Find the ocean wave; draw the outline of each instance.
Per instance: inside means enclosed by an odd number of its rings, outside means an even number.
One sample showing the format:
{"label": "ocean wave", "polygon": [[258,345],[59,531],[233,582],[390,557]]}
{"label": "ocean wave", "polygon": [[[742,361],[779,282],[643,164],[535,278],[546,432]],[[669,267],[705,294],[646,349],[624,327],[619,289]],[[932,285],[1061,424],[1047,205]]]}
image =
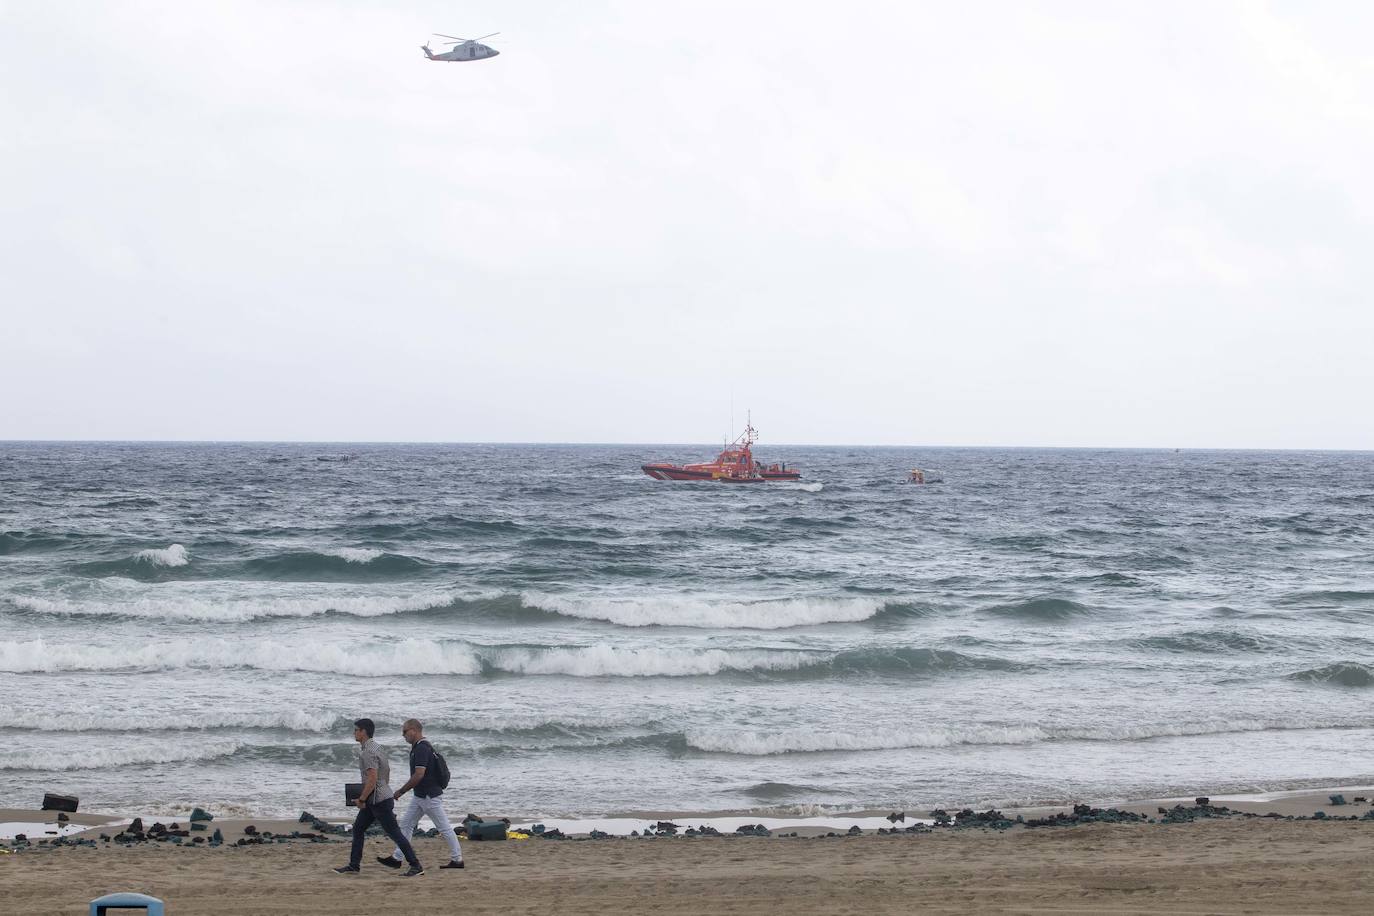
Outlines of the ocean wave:
{"label": "ocean wave", "polygon": [[127,766],[211,760],[236,754],[245,746],[242,742],[230,739],[216,739],[202,741],[170,743],[143,743],[130,747],[117,747],[90,745],[82,748],[79,753],[55,754],[50,749],[34,750],[23,748],[12,750],[0,750],[0,770],[28,770],[50,772],[65,772],[96,769],[105,770]]}
{"label": "ocean wave", "polygon": [[444,645],[430,640],[412,639],[388,645],[346,643],[303,646],[278,642],[217,639],[165,639],[156,644],[133,647],[112,647],[101,645],[49,644],[41,639],[25,642],[0,642],[0,671],[17,672],[91,671],[138,671],[188,669],[228,669],[243,668],[272,671],[300,671],[368,676],[390,676],[400,674],[434,674],[475,675],[483,673],[482,663],[470,648],[460,645]]}
{"label": "ocean wave", "polygon": [[280,581],[372,581],[381,579],[410,577],[428,567],[426,562],[406,555],[390,553],[377,549],[356,547],[340,547],[315,550],[291,551],[248,559],[242,565],[242,570],[251,577]]}
{"label": "ocean wave", "polygon": [[798,796],[813,796],[831,791],[818,786],[792,784],[783,782],[766,781],[743,788],[743,793],[761,801],[775,801]]}
{"label": "ocean wave", "polygon": [[341,558],[347,562],[361,564],[370,562],[384,556],[384,551],[373,548],[347,547],[321,549],[319,553],[323,555]]}
{"label": "ocean wave", "polygon": [[529,675],[560,675],[576,677],[683,677],[716,675],[727,672],[797,671],[814,659],[809,653],[792,651],[723,649],[688,650],[588,646],[590,647],[525,649],[510,648],[481,653],[483,660],[491,669],[502,672]]}
{"label": "ocean wave", "polygon": [[1340,720],[1217,719],[1186,722],[1092,728],[1031,725],[950,727],[918,729],[876,727],[865,733],[825,732],[812,729],[774,732],[754,731],[719,732],[713,731],[689,731],[684,734],[686,747],[699,751],[750,756],[847,751],[876,751],[980,745],[1018,745],[1070,740],[1102,742],[1139,741],[1163,738],[1256,732],[1344,728],[1366,728],[1374,726],[1374,720]]}
{"label": "ocean wave", "polygon": [[0,532],[0,556],[11,555],[32,551],[56,550],[70,545],[73,538],[63,535],[48,535],[22,531]]}
{"label": "ocean wave", "polygon": [[477,599],[452,593],[430,592],[408,596],[243,597],[214,600],[203,598],[164,596],[116,597],[106,600],[78,601],[22,595],[9,596],[14,605],[29,612],[56,616],[144,618],[236,623],[268,618],[300,618],[336,614],[361,617],[383,616],[445,608]]}
{"label": "ocean wave", "polygon": [[351,676],[438,675],[485,675],[562,676],[582,678],[623,677],[694,677],[735,674],[759,677],[822,678],[849,675],[918,675],[965,670],[1004,671],[1024,667],[1010,660],[928,648],[882,647],[831,652],[761,648],[751,649],[643,648],[608,645],[570,646],[530,646],[488,645],[414,638],[388,644],[317,644],[306,647],[269,640],[204,638],[163,640],[156,644],[125,647],[85,644],[51,644],[41,639],[23,642],[0,642],[0,671],[23,673],[74,671],[145,671],[187,669],[243,669],[337,673]]}
{"label": "ocean wave", "polygon": [[627,627],[665,626],[720,629],[779,629],[835,623],[851,623],[869,620],[882,611],[887,602],[877,598],[803,598],[747,601],[741,600],[716,600],[670,596],[647,598],[598,598],[525,593],[521,597],[524,605],[569,617],[604,621]]}
{"label": "ocean wave", "polygon": [[380,540],[403,539],[409,540],[487,538],[492,536],[524,533],[525,529],[514,521],[471,518],[449,514],[434,516],[388,522],[379,522],[347,528],[351,536],[366,540]]}
{"label": "ocean wave", "polygon": [[141,550],[133,555],[133,561],[156,567],[181,567],[189,564],[190,558],[186,547],[178,543],[174,543],[165,548],[157,549],[152,548]]}
{"label": "ocean wave", "polygon": [[1290,643],[1278,641],[1271,637],[1228,630],[1208,630],[1204,631],[1191,631],[1133,639],[1128,643],[1136,648],[1172,652],[1197,653],[1260,652],[1288,648]]}
{"label": "ocean wave", "polygon": [[1062,621],[1089,615],[1093,612],[1091,608],[1072,600],[1052,597],[1045,597],[997,605],[983,609],[983,613],[995,616],[1044,621]]}
{"label": "ocean wave", "polygon": [[1367,605],[1374,602],[1374,590],[1352,590],[1322,590],[1293,593],[1279,598],[1276,603],[1281,605],[1322,608],[1346,608],[1352,605]]}
{"label": "ocean wave", "polygon": [[1343,687],[1360,688],[1374,687],[1374,668],[1358,662],[1338,662],[1322,667],[1302,670],[1288,675],[1290,679],[1313,683],[1334,685]]}
{"label": "ocean wave", "polygon": [[134,732],[236,730],[277,730],[303,732],[326,732],[346,729],[352,719],[339,713],[286,709],[265,713],[238,713],[213,709],[194,713],[141,713],[132,717],[127,708],[103,708],[87,705],[78,711],[24,709],[0,703],[0,728],[30,729],[51,732]]}

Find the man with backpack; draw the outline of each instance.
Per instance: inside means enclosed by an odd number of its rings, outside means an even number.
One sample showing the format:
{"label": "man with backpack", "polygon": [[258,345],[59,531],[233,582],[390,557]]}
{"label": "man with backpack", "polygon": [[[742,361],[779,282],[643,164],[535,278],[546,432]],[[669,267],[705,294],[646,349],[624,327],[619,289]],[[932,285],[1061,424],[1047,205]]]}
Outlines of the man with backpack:
{"label": "man with backpack", "polygon": [[[422,816],[427,816],[449,845],[451,860],[440,868],[464,868],[461,847],[443,807],[442,792],[449,785],[450,773],[445,760],[424,736],[421,723],[412,717],[403,724],[402,735],[410,746],[410,779],[392,796],[397,801],[408,791],[415,790],[408,808],[399,819],[400,832],[409,838]],[[402,862],[402,851],[399,844],[390,856],[378,856],[378,862],[389,867],[399,868]]]}

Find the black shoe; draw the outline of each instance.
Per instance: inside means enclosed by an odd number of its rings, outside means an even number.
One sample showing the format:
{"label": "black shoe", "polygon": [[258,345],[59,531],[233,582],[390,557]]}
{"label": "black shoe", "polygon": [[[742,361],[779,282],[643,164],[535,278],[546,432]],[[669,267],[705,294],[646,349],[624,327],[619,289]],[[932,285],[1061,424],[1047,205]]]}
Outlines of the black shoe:
{"label": "black shoe", "polygon": [[376,859],[378,863],[390,868],[400,868],[401,862],[389,856],[377,856]]}
{"label": "black shoe", "polygon": [[342,875],[359,873],[360,869],[358,866],[350,865],[344,865],[346,866],[337,867],[333,869],[334,872]]}
{"label": "black shoe", "polygon": [[424,875],[424,868],[417,866],[413,866],[399,876],[406,878]]}
{"label": "black shoe", "polygon": [[464,860],[458,859],[460,860],[453,860],[439,867],[442,869],[460,869],[465,868]]}

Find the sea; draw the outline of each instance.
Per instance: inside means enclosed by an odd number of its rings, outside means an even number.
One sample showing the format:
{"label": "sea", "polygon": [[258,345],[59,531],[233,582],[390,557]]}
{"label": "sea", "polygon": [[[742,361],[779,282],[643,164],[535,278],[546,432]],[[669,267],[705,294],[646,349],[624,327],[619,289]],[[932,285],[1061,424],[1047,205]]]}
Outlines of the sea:
{"label": "sea", "polygon": [[[759,457],[802,468],[803,481],[750,486],[656,481],[638,471],[643,462],[706,460],[711,446],[21,443],[0,443],[0,806],[37,807],[45,791],[78,795],[83,810],[177,813],[197,804],[223,814],[346,816],[342,785],[357,778],[353,719],[375,719],[398,784],[405,769],[400,722],[418,717],[452,769],[451,810],[514,818],[647,812],[754,812],[773,815],[1116,801],[1374,782],[1374,453],[760,446]],[[908,484],[914,466],[937,482]]]}

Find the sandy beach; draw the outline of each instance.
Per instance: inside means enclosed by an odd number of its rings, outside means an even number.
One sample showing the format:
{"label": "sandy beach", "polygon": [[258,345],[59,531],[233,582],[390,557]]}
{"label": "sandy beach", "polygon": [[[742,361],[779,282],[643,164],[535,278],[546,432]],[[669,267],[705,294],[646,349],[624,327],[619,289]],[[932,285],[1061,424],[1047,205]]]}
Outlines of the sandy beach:
{"label": "sandy beach", "polygon": [[[590,914],[659,908],[727,913],[1067,912],[1146,913],[1368,913],[1374,886],[1368,864],[1374,854],[1374,821],[1231,817],[1177,824],[1137,823],[1006,830],[944,829],[896,836],[676,838],[464,843],[468,867],[462,871],[438,871],[445,850],[436,837],[417,840],[417,850],[430,871],[407,882],[372,861],[389,846],[384,839],[370,839],[361,875],[340,877],[329,870],[347,859],[347,841],[237,847],[245,821],[216,821],[229,845],[215,849],[157,844],[23,849],[0,856],[0,872],[10,912],[81,913],[87,901],[114,890],[135,890],[161,897],[172,914],[402,914],[426,911]],[[1233,810],[1304,816],[1321,809],[1325,794],[1309,794],[1228,804]],[[257,829],[288,832],[304,825],[259,819]],[[42,820],[39,811],[0,811],[8,821]],[[1326,809],[1334,816],[1364,815],[1368,804]],[[119,830],[107,824],[80,836]],[[1121,810],[1156,811],[1144,802]]]}

